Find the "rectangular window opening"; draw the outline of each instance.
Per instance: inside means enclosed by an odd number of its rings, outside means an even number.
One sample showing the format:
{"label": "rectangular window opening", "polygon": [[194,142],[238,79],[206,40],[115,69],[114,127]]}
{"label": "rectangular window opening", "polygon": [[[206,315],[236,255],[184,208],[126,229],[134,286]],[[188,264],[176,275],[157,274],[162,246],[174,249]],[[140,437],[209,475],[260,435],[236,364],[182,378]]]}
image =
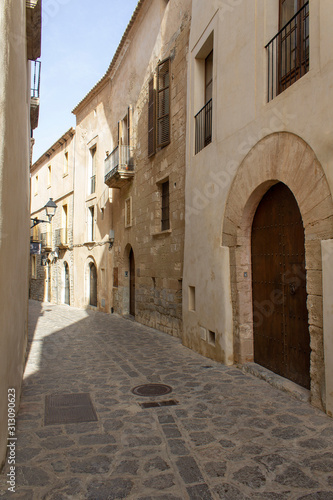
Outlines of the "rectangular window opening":
{"label": "rectangular window opening", "polygon": [[169,181],[168,181],[161,183],[161,188],[162,192],[161,193],[162,203],[161,208],[162,206],[161,215],[161,229],[162,231],[169,230],[170,228],[169,206]]}
{"label": "rectangular window opening", "polygon": [[215,332],[209,330],[208,333],[208,343],[215,346],[216,342],[216,337]]}
{"label": "rectangular window opening", "polygon": [[94,206],[92,206],[88,208],[88,241],[94,241],[95,237],[94,230]]}
{"label": "rectangular window opening", "polygon": [[189,292],[189,309],[190,311],[194,311],[196,310],[195,295],[195,287],[193,286],[189,286],[188,290]]}

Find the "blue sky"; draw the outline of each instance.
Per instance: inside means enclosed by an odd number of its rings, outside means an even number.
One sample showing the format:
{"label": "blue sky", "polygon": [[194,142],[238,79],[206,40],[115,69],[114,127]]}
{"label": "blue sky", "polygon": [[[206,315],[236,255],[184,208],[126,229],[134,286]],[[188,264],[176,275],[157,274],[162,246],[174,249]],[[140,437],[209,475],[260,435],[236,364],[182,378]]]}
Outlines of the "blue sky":
{"label": "blue sky", "polygon": [[41,66],[40,112],[38,128],[34,131],[35,143],[33,157],[33,161],[37,160],[62,134],[75,124],[75,118],[71,111],[105,73],[137,4],[138,0],[43,0],[43,17]]}

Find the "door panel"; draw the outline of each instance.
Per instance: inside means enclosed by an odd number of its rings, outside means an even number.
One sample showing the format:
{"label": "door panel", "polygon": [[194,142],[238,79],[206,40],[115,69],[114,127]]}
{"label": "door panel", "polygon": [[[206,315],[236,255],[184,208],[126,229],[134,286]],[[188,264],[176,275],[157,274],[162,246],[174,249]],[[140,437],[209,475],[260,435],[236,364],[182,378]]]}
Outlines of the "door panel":
{"label": "door panel", "polygon": [[134,254],[132,248],[129,255],[130,273],[130,306],[129,310],[131,315],[135,316],[135,267]]}
{"label": "door panel", "polygon": [[253,299],[254,358],[256,362],[281,375],[305,387],[310,388],[310,342],[308,322],[305,263],[304,230],[300,212],[296,201],[290,190],[283,183],[278,183],[269,190],[260,202],[253,221],[252,232],[252,277]]}
{"label": "door panel", "polygon": [[69,268],[67,263],[65,263],[65,293],[64,302],[65,304],[70,305],[70,293],[69,274]]}
{"label": "door panel", "polygon": [[97,307],[97,272],[96,267],[92,262],[90,265],[90,300],[89,304]]}

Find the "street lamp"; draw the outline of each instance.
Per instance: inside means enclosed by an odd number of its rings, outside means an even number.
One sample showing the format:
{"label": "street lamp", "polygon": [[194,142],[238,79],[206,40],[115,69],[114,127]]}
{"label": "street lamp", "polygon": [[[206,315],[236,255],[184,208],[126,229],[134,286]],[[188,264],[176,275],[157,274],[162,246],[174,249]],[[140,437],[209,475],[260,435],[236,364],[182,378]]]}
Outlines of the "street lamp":
{"label": "street lamp", "polygon": [[53,200],[51,197],[44,207],[45,209],[48,220],[41,220],[37,218],[31,218],[32,222],[33,220],[33,225],[30,227],[32,228],[36,226],[37,224],[42,223],[51,223],[52,218],[55,214],[57,207],[56,203]]}

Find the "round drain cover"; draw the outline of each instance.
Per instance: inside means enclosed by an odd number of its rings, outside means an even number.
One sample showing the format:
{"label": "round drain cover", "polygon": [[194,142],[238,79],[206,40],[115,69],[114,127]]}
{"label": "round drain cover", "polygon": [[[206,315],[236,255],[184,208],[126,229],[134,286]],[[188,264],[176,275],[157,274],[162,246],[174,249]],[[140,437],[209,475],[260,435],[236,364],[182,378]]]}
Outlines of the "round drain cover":
{"label": "round drain cover", "polygon": [[172,392],[172,388],[170,386],[163,384],[155,384],[151,383],[153,384],[146,384],[138,386],[132,389],[132,393],[133,393],[140,396],[161,396],[169,393]]}

